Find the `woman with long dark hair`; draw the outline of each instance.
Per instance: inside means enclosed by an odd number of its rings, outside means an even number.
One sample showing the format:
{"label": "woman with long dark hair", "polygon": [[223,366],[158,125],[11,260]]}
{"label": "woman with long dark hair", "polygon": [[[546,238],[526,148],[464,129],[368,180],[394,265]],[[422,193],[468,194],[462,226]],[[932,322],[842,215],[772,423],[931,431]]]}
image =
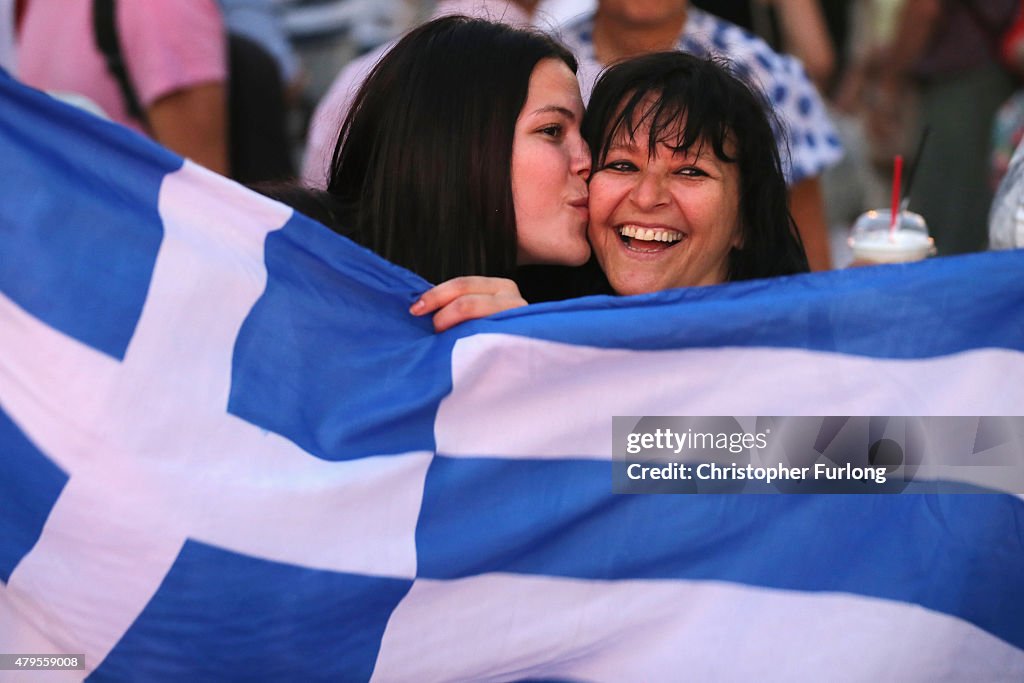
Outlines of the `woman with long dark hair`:
{"label": "woman with long dark hair", "polygon": [[543,34],[463,17],[447,17],[427,23],[406,35],[373,69],[341,125],[326,191],[320,192],[286,185],[260,189],[310,213],[330,226],[387,259],[435,283],[463,275],[512,277],[520,265],[535,263],[584,264],[591,254],[585,237],[590,156],[579,130],[584,110],[575,76],[576,62],[566,49]]}

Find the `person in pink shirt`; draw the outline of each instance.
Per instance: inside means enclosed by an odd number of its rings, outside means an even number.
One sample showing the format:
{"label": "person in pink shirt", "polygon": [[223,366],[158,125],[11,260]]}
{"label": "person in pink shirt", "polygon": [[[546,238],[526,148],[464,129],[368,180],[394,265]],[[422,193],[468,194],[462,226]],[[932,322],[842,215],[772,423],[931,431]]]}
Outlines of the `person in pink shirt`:
{"label": "person in pink shirt", "polygon": [[98,104],[112,120],[144,133],[174,151],[220,173],[228,173],[226,106],[227,51],[223,22],[215,0],[119,0],[115,5],[115,20],[125,67],[144,112],[145,123],[131,116],[116,79],[109,71],[94,38],[91,1],[27,0],[18,33],[18,77],[24,82],[41,90],[82,94]]}

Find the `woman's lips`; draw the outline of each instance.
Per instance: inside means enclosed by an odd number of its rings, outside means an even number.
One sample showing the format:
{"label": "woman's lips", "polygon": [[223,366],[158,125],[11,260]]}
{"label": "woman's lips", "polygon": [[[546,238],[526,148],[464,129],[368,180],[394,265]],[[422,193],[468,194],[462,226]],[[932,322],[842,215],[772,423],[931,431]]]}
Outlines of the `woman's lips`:
{"label": "woman's lips", "polygon": [[654,226],[629,223],[620,225],[615,228],[620,240],[626,249],[632,252],[642,254],[651,254],[661,252],[671,248],[684,239],[685,234],[677,230],[663,226]]}
{"label": "woman's lips", "polygon": [[589,202],[588,197],[582,197],[568,202],[570,206],[578,211],[585,219],[589,220]]}

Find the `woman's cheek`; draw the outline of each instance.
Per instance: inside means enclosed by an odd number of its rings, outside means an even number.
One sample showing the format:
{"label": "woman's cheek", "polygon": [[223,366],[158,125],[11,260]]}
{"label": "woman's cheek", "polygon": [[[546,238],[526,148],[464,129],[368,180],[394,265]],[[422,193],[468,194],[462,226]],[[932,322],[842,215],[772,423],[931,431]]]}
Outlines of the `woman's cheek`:
{"label": "woman's cheek", "polygon": [[593,175],[589,184],[589,202],[590,224],[588,232],[592,240],[601,236],[602,228],[607,228],[616,202],[614,198],[617,192],[615,187],[615,183],[599,175]]}

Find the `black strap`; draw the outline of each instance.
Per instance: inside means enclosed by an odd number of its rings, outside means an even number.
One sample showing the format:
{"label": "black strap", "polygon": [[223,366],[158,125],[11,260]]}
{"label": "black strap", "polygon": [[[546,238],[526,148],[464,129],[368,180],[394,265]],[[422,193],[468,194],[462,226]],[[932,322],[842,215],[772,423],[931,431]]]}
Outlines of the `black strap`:
{"label": "black strap", "polygon": [[146,116],[128,75],[118,37],[115,15],[115,0],[93,0],[92,14],[94,35],[98,49],[104,57],[108,71],[118,83],[128,113],[145,127],[148,125]]}

